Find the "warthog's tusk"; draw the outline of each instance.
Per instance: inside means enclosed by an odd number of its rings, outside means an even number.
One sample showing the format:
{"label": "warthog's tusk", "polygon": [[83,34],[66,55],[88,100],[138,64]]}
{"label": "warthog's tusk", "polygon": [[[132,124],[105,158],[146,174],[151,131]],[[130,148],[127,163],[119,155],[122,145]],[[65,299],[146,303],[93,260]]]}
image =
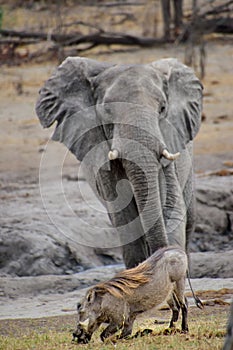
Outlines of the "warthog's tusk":
{"label": "warthog's tusk", "polygon": [[110,151],[109,150],[108,156],[109,160],[114,160],[118,158],[119,154],[119,152],[115,149]]}
{"label": "warthog's tusk", "polygon": [[81,322],[79,322],[79,326],[80,325],[85,329],[87,329],[89,324],[89,319],[88,317],[85,321]]}
{"label": "warthog's tusk", "polygon": [[180,155],[180,152],[178,152],[174,154],[173,154],[169,152],[165,149],[164,149],[162,153],[162,154],[165,158],[169,160],[173,160],[177,159]]}

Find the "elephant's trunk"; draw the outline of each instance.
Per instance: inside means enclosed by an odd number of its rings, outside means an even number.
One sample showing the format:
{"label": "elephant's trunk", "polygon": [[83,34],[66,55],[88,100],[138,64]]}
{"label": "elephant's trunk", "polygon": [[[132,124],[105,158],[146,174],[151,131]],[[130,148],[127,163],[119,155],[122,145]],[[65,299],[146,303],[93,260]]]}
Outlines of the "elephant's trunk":
{"label": "elephant's trunk", "polygon": [[168,241],[163,214],[159,182],[159,178],[161,167],[159,160],[162,155],[173,161],[178,155],[169,153],[165,144],[158,125],[158,116],[144,110],[141,115],[138,111],[134,114],[128,114],[127,119],[127,123],[119,123],[114,126],[114,132],[111,150],[108,155],[109,159],[113,161],[117,158],[122,159],[122,163],[127,177],[131,184],[140,220],[146,239],[149,249],[150,255],[157,249],[168,245]]}
{"label": "elephant's trunk", "polygon": [[168,241],[163,217],[158,177],[158,164],[154,164],[154,159],[150,159],[148,156],[142,155],[140,163],[140,167],[134,163],[123,159],[123,165],[126,171],[126,174],[132,186],[135,199],[140,219],[148,245],[150,255],[157,249],[168,245]]}

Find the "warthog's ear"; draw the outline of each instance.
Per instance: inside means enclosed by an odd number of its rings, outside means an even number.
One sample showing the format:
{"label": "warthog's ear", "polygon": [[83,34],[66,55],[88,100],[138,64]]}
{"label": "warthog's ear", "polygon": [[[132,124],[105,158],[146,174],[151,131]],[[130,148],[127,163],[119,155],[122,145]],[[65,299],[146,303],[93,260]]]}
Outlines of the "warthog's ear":
{"label": "warthog's ear", "polygon": [[93,303],[95,301],[97,294],[97,293],[93,288],[92,291],[91,289],[87,295],[87,299],[88,303]]}

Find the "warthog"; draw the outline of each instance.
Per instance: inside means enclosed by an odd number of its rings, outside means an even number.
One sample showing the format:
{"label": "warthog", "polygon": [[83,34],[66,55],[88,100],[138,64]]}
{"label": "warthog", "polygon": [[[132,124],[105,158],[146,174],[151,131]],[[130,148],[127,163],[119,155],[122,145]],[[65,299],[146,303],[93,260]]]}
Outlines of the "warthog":
{"label": "warthog", "polygon": [[[178,318],[180,307],[182,311],[182,332],[188,332],[187,313],[187,305],[184,295],[186,274],[188,267],[187,257],[185,252],[177,247],[167,247],[158,250],[149,258],[134,268],[122,271],[106,282],[99,283],[88,290],[82,302],[78,304],[78,324],[77,329],[73,334],[74,338],[77,337],[79,343],[86,343],[90,340],[93,333],[103,322],[108,324],[107,328],[100,335],[102,341],[112,335],[121,328],[122,330],[120,338],[125,338],[131,334],[134,321],[137,315],[155,307],[167,300],[170,306],[171,300],[175,301],[177,305],[176,314],[174,312],[170,323],[170,327],[174,327],[174,323]],[[170,297],[173,293],[173,298]]]}

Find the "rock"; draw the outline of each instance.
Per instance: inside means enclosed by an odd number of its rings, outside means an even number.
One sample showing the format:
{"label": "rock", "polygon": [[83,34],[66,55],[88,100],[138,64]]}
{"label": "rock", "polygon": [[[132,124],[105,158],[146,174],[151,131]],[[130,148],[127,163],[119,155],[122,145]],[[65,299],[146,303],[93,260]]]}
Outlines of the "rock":
{"label": "rock", "polygon": [[0,292],[2,296],[14,299],[20,296],[28,297],[35,296],[33,297],[52,294],[59,294],[68,293],[89,287],[92,285],[110,278],[115,274],[124,268],[123,264],[103,266],[86,270],[82,272],[71,275],[48,275],[25,277],[0,277]]}
{"label": "rock", "polygon": [[9,229],[1,233],[2,239],[2,243],[0,247],[0,262],[1,274],[8,274],[18,276],[29,276],[53,274],[63,274],[67,268],[71,269],[73,273],[83,270],[83,268],[80,263],[72,254],[69,248],[69,245],[63,245],[54,239],[40,232],[36,228],[30,231],[18,229],[17,235],[12,236],[12,234]]}
{"label": "rock", "polygon": [[216,278],[233,278],[233,250],[230,250],[223,253],[222,252],[214,253],[216,252],[195,253],[191,253],[190,256],[191,263],[190,264],[190,274],[192,278],[201,278],[205,277]]}
{"label": "rock", "polygon": [[196,189],[197,211],[196,227],[193,236],[192,234],[190,245],[191,251],[220,251],[232,249],[233,229],[233,177],[231,176],[222,177],[216,176],[206,176],[196,178]]}
{"label": "rock", "polygon": [[[80,244],[91,234],[87,231],[90,225],[93,227],[97,226],[97,218],[93,216],[93,211],[80,198],[74,209],[78,208],[79,212],[76,216],[72,214],[64,203],[63,197],[59,195],[58,189],[59,185],[53,182],[48,182],[43,188],[44,192],[48,193],[49,207],[44,207],[41,198],[40,188],[37,182],[30,182],[25,179],[23,183],[1,183],[1,199],[4,205],[0,213],[1,222],[0,233],[0,275],[23,276],[54,275],[73,274],[88,268],[109,264],[117,263],[121,261],[121,252],[120,248],[110,248],[112,249],[98,247],[99,240],[96,240],[96,246],[92,244],[88,245]],[[74,203],[76,199],[76,193],[74,190],[74,182],[67,181],[67,197],[69,197],[70,203]],[[108,220],[107,214],[99,215],[100,226],[110,227]],[[103,241],[106,242],[111,238],[108,238],[108,229],[104,231]],[[97,198],[93,198],[93,201],[98,202]],[[85,182],[81,181],[86,186]]]}

